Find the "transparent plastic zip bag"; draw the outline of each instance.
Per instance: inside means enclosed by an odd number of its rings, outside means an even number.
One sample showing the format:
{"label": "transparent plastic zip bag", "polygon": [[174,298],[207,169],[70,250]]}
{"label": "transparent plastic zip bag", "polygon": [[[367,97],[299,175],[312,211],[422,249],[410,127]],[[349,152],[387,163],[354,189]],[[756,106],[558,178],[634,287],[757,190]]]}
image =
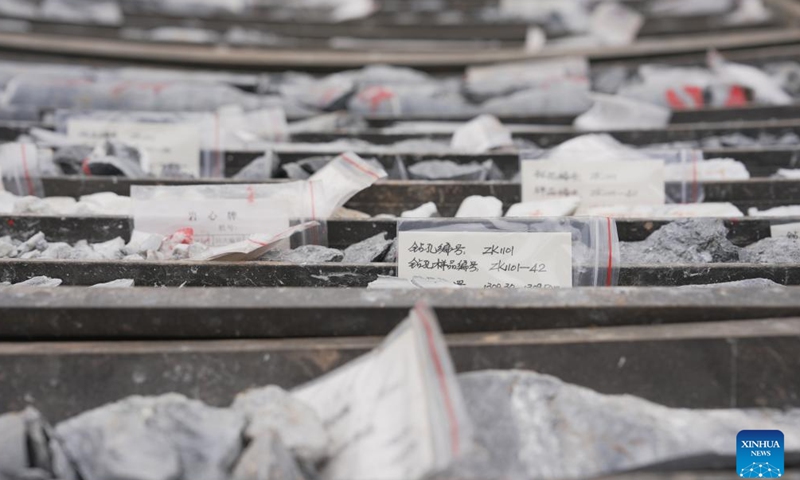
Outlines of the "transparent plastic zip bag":
{"label": "transparent plastic zip bag", "polygon": [[131,186],[131,193],[134,227],[137,231],[167,236],[183,230],[196,241],[212,246],[221,246],[243,241],[251,234],[277,234],[292,226],[296,219],[323,220],[328,218],[354,195],[386,175],[385,171],[368,163],[353,153],[339,155],[307,180],[266,184],[224,184],[169,186]]}
{"label": "transparent plastic zip bag", "polygon": [[439,278],[458,285],[474,288],[513,288],[526,289],[583,286],[613,286],[617,284],[619,268],[619,244],[616,223],[613,219],[604,217],[545,217],[532,219],[398,219],[398,276],[405,278],[422,277]]}
{"label": "transparent plastic zip bag", "polygon": [[36,145],[29,143],[15,143],[0,144],[0,173],[2,177],[2,188],[17,195],[44,197],[45,193],[42,181],[39,162],[40,155]]}
{"label": "transparent plastic zip bag", "polygon": [[473,446],[473,429],[450,355],[434,312],[423,302],[418,302],[409,315],[376,348],[312,381],[293,389],[292,396],[310,406],[324,424],[329,437],[330,456],[322,466],[319,478],[329,480],[419,480],[431,478],[461,456],[468,454]]}
{"label": "transparent plastic zip bag", "polygon": [[280,184],[243,184],[164,186],[131,186],[131,194],[134,229],[141,232],[170,236],[182,231],[191,238],[190,243],[199,242],[211,247],[218,247],[245,241],[250,235],[263,234],[277,234],[289,228],[294,220],[305,216],[292,206],[306,194],[300,181]]}
{"label": "transparent plastic zip bag", "polygon": [[292,219],[288,228],[276,233],[260,234],[252,234],[242,241],[231,244],[210,248],[194,259],[212,261],[240,261],[257,260],[270,251],[292,249],[305,245],[320,245],[327,246],[327,222],[318,220]]}
{"label": "transparent plastic zip bag", "polygon": [[196,178],[202,176],[201,159],[201,151],[208,137],[205,125],[211,123],[211,114],[203,113],[90,111],[73,112],[60,110],[55,112],[54,119],[58,130],[66,134],[68,139],[77,143],[93,146],[108,140],[112,140],[141,149],[146,155],[147,161],[140,165],[144,171],[160,178]]}
{"label": "transparent plastic zip bag", "polygon": [[703,184],[699,181],[698,164],[705,160],[703,151],[696,149],[644,149],[640,150],[649,157],[661,159],[665,162],[665,190],[667,203],[678,203],[683,204],[704,202],[705,196]]}
{"label": "transparent plastic zip bag", "polygon": [[261,107],[266,100],[262,97],[242,91],[230,85],[185,81],[141,81],[106,79],[74,78],[63,78],[52,75],[40,75],[25,73],[16,76],[9,81],[3,95],[3,104],[14,106],[32,105],[44,110],[66,109],[138,111],[189,112],[207,112],[226,105],[239,105],[248,110]]}

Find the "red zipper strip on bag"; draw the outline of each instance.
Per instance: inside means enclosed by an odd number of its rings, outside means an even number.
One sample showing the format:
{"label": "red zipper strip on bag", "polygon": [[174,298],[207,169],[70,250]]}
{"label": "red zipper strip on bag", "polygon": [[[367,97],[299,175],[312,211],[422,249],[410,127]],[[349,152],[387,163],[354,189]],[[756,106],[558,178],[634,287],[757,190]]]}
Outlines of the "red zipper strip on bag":
{"label": "red zipper strip on bag", "polygon": [[450,426],[450,433],[452,448],[451,452],[454,456],[458,454],[460,450],[459,439],[459,426],[454,411],[449,391],[444,376],[443,367],[433,341],[433,332],[428,318],[423,309],[415,309],[421,320],[425,329],[429,350],[432,356],[441,391],[444,397],[446,411]]}

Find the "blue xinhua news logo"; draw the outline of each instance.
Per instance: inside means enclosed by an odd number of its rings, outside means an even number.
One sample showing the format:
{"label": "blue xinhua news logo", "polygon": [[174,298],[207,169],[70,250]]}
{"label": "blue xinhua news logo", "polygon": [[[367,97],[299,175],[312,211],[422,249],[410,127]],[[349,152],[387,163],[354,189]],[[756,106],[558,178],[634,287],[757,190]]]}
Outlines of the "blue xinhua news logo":
{"label": "blue xinhua news logo", "polygon": [[784,436],[782,432],[777,430],[743,430],[738,433],[736,441],[737,445],[737,473],[740,478],[781,478],[784,471]]}

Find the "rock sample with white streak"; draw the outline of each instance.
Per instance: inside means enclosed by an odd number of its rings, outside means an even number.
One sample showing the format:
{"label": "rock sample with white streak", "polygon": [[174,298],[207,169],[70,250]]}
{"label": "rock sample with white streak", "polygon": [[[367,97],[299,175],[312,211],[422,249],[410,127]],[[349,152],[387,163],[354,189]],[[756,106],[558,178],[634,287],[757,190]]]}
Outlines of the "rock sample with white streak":
{"label": "rock sample with white streak", "polygon": [[787,455],[800,453],[800,410],[698,410],[669,408],[629,395],[605,395],[586,388],[565,383],[554,377],[532,371],[485,371],[459,375],[459,381],[476,433],[476,446],[436,479],[474,479],[497,478],[516,480],[592,478],[657,465],[680,465],[683,469],[732,467],[735,463],[734,441],[738,432],[744,429],[775,429],[784,432]]}

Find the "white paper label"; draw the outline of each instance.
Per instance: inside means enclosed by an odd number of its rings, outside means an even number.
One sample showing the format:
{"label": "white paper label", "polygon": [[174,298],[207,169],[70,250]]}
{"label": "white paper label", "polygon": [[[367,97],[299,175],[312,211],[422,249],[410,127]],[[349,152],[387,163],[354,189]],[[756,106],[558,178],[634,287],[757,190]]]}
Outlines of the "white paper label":
{"label": "white paper label", "polygon": [[800,239],[800,222],[794,222],[785,224],[771,225],[770,229],[772,237],[785,237],[795,239]]}
{"label": "white paper label", "polygon": [[132,201],[134,229],[138,231],[169,236],[176,232],[191,229],[193,240],[210,246],[222,246],[243,241],[253,234],[267,234],[276,235],[290,227],[288,218],[274,218],[267,213],[273,210],[266,205],[266,200],[256,199],[138,199],[134,197]]}
{"label": "white paper label", "polygon": [[475,288],[539,288],[572,287],[572,243],[571,234],[567,232],[451,232],[406,231],[399,232],[398,247],[398,277],[411,279],[416,276],[441,278],[459,285]]}
{"label": "white paper label", "polygon": [[526,160],[521,162],[522,192],[523,203],[545,198],[579,196],[582,208],[615,205],[659,205],[665,203],[665,169],[663,160],[627,160],[611,161],[565,160]]}
{"label": "white paper label", "polygon": [[149,160],[149,165],[143,165],[144,170],[159,176],[165,170],[186,173],[196,177],[200,177],[200,131],[197,125],[189,123],[151,123],[128,121],[112,121],[75,118],[67,121],[67,134],[70,139],[89,141],[93,144],[104,139],[115,139],[145,150]]}

